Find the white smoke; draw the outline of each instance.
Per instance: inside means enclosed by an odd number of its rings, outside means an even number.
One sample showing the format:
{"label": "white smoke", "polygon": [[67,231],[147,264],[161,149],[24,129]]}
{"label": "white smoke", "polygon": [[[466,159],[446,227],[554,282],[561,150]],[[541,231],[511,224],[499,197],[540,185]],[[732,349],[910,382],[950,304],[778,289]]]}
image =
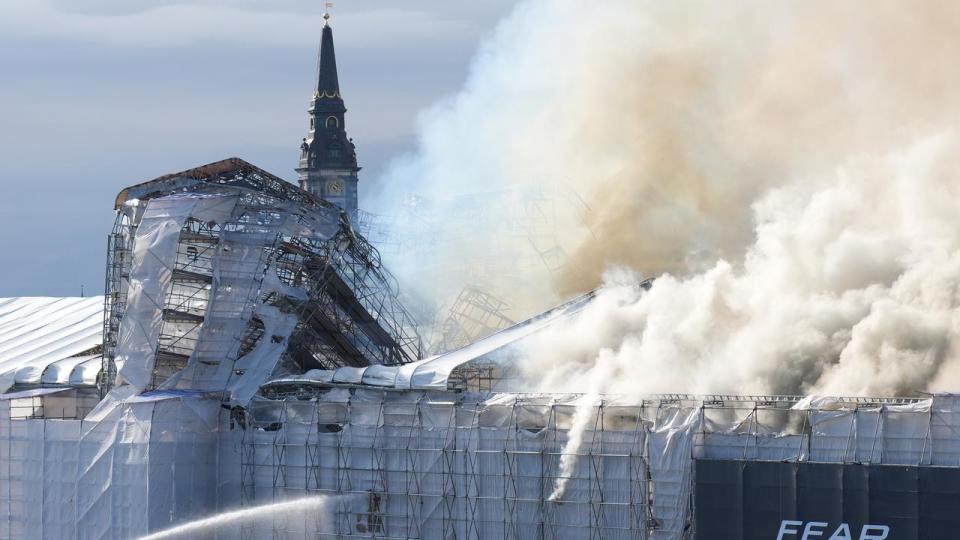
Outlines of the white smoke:
{"label": "white smoke", "polygon": [[[552,327],[536,337],[522,365],[530,379],[549,391],[574,391],[631,396],[668,392],[757,394],[902,395],[925,391],[957,391],[960,357],[960,231],[954,214],[960,206],[960,139],[953,133],[939,135],[883,158],[856,158],[829,177],[775,190],[755,205],[756,237],[741,269],[722,260],[705,272],[681,278],[664,275],[646,292],[629,272],[610,273],[595,302],[574,319]],[[582,431],[570,430],[552,499],[561,500],[569,476],[575,471]],[[589,419],[592,407],[577,407],[573,427]]]}
{"label": "white smoke", "polygon": [[[945,129],[959,116],[955,91],[960,85],[960,5],[944,0],[908,4],[887,0],[862,4],[829,2],[686,1],[612,0],[588,5],[570,0],[528,0],[520,4],[481,47],[463,90],[421,117],[419,151],[399,161],[379,184],[386,187],[372,202],[375,213],[406,216],[392,225],[405,245],[390,261],[408,289],[418,287],[434,298],[455,295],[465,283],[479,282],[498,296],[509,297],[519,309],[514,318],[533,313],[569,295],[599,285],[603,272],[612,266],[626,266],[647,275],[702,271],[722,257],[739,267],[754,235],[749,207],[773,188],[812,176],[822,177],[854,156],[886,154]],[[550,209],[551,238],[534,250],[531,235],[519,231],[543,210],[526,207],[527,216],[505,211],[504,192],[560,193],[561,203]],[[544,245],[567,256],[560,271],[548,264],[526,264]],[[417,194],[421,201],[411,211],[409,194]]]}
{"label": "white smoke", "polygon": [[[943,134],[883,158],[858,158],[828,177],[778,189],[754,205],[756,238],[740,267],[721,261],[705,272],[682,277],[664,275],[645,293],[628,272],[610,274],[598,297],[580,316],[537,335],[524,366],[547,389],[636,395],[656,392],[899,395],[925,390],[957,390],[952,376],[958,372],[960,327],[960,230],[953,215],[960,206],[960,170],[954,169],[960,143],[954,134]],[[579,388],[583,380],[601,381],[600,388]]]}
{"label": "white smoke", "polygon": [[[596,392],[674,391],[904,393],[934,388],[952,360],[957,193],[955,121],[960,117],[960,4],[943,0],[914,3],[880,0],[868,6],[832,2],[680,1],[613,0],[588,6],[572,0],[527,0],[503,22],[478,55],[463,92],[423,116],[419,151],[394,167],[380,199],[381,211],[410,191],[429,196],[436,222],[415,234],[415,244],[428,235],[457,240],[432,242],[429,252],[394,261],[407,287],[418,283],[435,297],[457,292],[467,272],[502,265],[486,275],[496,289],[529,312],[599,284],[603,273],[621,267],[620,276],[608,279],[594,305],[569,328],[547,337],[537,358],[553,370],[544,387],[569,390],[570,374],[598,368],[618,374]],[[499,190],[548,189],[560,184],[574,188],[590,211],[567,208],[558,212],[556,241],[570,257],[560,273],[524,266],[522,272],[503,272],[529,245],[528,237],[505,235]],[[641,295],[632,273],[661,276],[650,293]]]}
{"label": "white smoke", "polygon": [[[560,273],[524,270],[523,275],[499,274],[498,290],[531,312],[561,297],[603,284],[596,301],[579,317],[540,336],[524,365],[540,389],[634,396],[651,392],[809,393],[886,395],[957,389],[960,318],[960,141],[954,127],[960,116],[960,4],[948,0],[848,2],[812,1],[696,1],[612,0],[589,4],[567,0],[526,0],[501,25],[479,55],[464,91],[423,118],[420,151],[394,170],[382,201],[398,200],[400,191],[420,192],[440,201],[437,214],[456,222],[457,214],[441,202],[485,189],[571,187],[589,211],[560,211],[556,238],[568,261]],[[440,292],[455,290],[464,272],[432,272],[430,268],[475,267],[480,260],[517,257],[523,244],[503,234],[499,222],[479,215],[470,219],[473,234],[439,245],[404,277]],[[649,293],[637,285],[640,276],[660,276]],[[574,457],[562,464],[560,480],[573,473]],[[580,437],[571,436],[565,453],[575,456]],[[477,198],[479,206],[497,206],[497,197]]]}

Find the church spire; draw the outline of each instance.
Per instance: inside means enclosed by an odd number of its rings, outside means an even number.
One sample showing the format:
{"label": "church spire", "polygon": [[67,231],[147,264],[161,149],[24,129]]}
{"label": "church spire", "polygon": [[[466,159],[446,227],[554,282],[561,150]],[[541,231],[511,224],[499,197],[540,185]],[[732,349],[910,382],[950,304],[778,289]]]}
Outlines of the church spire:
{"label": "church spire", "polygon": [[357,164],[354,144],[346,134],[345,125],[346,108],[340,92],[330,15],[328,10],[324,15],[317,71],[317,83],[308,113],[310,122],[309,130],[301,145],[300,163],[297,169],[301,188],[311,192],[339,206],[353,216],[357,212],[357,173],[360,169]]}
{"label": "church spire", "polygon": [[323,97],[340,98],[340,94],[336,62],[332,29],[329,23],[330,15],[327,11],[324,15],[324,25],[322,31],[321,47],[319,57],[317,95]]}

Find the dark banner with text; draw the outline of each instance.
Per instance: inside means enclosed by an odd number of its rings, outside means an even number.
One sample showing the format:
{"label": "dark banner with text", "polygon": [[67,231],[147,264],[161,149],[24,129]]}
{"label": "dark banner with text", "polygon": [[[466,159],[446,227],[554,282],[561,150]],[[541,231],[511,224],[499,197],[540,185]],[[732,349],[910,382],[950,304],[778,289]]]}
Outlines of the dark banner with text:
{"label": "dark banner with text", "polygon": [[874,465],[711,460],[698,460],[696,464],[695,515],[697,540],[951,540],[960,538],[960,468]]}

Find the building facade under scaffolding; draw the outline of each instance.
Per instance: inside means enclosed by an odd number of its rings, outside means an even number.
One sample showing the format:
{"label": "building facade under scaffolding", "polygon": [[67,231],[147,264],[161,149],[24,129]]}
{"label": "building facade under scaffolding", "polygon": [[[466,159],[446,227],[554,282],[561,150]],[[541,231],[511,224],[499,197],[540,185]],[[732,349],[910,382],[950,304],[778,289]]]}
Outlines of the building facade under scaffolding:
{"label": "building facade under scaffolding", "polygon": [[104,390],[127,386],[137,392],[158,389],[222,391],[231,403],[246,403],[270,374],[373,364],[398,365],[420,358],[422,345],[411,318],[397,299],[396,284],[381,263],[377,251],[351,227],[349,218],[341,209],[241,160],[233,158],[124,189],[116,201],[117,219],[108,245],[106,313],[103,336]]}
{"label": "building facade under scaffolding", "polygon": [[[471,391],[462,384],[496,384],[496,370],[483,357],[499,350],[489,343],[477,350],[482,356],[439,357],[397,367],[343,367],[268,380],[246,405],[227,407],[223,396],[189,391],[150,391],[127,397],[110,397],[84,419],[46,417],[45,401],[61,395],[20,392],[0,397],[0,536],[7,538],[131,538],[220,511],[315,495],[331,497],[323,512],[285,515],[214,530],[210,538],[626,538],[654,539],[769,538],[819,522],[814,531],[852,531],[834,538],[951,538],[960,494],[960,399],[953,396],[907,399],[823,399],[782,396],[650,396],[645,399],[544,395],[519,392]],[[574,415],[589,414],[573,468],[562,474],[560,464]],[[560,479],[568,481],[561,500],[549,498]],[[508,348],[521,331],[499,339]]]}
{"label": "building facade under scaffolding", "polygon": [[[780,396],[585,396],[532,394],[517,369],[526,341],[557,322],[575,317],[594,299],[590,294],[439,355],[427,356],[391,279],[372,246],[354,231],[348,213],[241,160],[229,159],[127,188],[116,198],[117,218],[109,243],[105,299],[0,299],[0,538],[134,538],[219,512],[314,496],[326,496],[324,509],[231,523],[204,532],[209,538],[598,539],[751,539],[816,537],[866,540],[952,538],[960,502],[960,398],[948,395],[919,398],[824,398]],[[580,445],[567,446],[576,416],[581,417]]]}

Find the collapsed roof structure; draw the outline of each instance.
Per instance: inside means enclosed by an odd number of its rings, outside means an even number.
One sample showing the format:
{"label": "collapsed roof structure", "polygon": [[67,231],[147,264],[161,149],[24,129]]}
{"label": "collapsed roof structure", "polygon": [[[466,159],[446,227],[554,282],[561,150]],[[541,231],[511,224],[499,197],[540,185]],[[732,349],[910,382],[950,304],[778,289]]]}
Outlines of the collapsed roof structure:
{"label": "collapsed roof structure", "polygon": [[[832,539],[943,538],[955,536],[960,490],[960,396],[940,395],[927,398],[818,398],[795,396],[620,396],[535,393],[517,368],[529,340],[553,324],[577,316],[595,297],[589,293],[516,325],[503,314],[504,302],[481,290],[465,289],[444,321],[435,355],[424,358],[424,344],[376,250],[353,225],[366,219],[356,208],[357,160],[346,132],[329,24],[325,24],[309,134],[301,146],[300,189],[235,157],[125,188],[115,200],[116,220],[109,238],[104,298],[0,298],[0,538],[134,538],[228,509],[327,497],[296,518],[260,508],[257,520],[218,519],[216,528],[195,532],[217,538],[481,538],[706,540],[828,536]],[[563,251],[533,234],[528,238],[542,264],[553,270]]]}
{"label": "collapsed roof structure", "polygon": [[[913,532],[953,530],[957,519],[941,509],[960,498],[960,399],[956,397],[816,399],[793,396],[661,396],[558,395],[534,393],[517,369],[527,342],[552,325],[576,316],[595,299],[590,293],[525,321],[427,358],[412,318],[398,300],[396,286],[372,245],[353,229],[347,213],[239,159],[229,159],[129,187],[116,200],[117,217],[109,241],[105,299],[0,299],[0,401],[0,522],[0,537],[131,538],[228,508],[257,506],[304,497],[330,497],[324,511],[294,520],[281,516],[226,523],[211,534],[225,538],[627,538],[676,540],[772,537],[784,519],[830,524],[830,531],[858,530],[864,538],[924,537]],[[459,332],[506,324],[472,311],[490,303],[482,298],[462,310]],[[894,519],[873,509],[905,510]],[[740,493],[731,502],[715,494]]]}
{"label": "collapsed roof structure", "polygon": [[232,403],[245,403],[270,376],[346,366],[401,365],[420,358],[423,345],[411,317],[398,300],[395,281],[382,265],[376,249],[352,229],[349,218],[339,208],[240,159],[231,158],[126,188],[116,197],[116,223],[109,238],[106,283],[106,313],[103,331],[104,390],[127,385],[137,392],[155,389],[182,389],[224,393]]}
{"label": "collapsed roof structure", "polygon": [[264,385],[263,392],[274,397],[290,386],[302,395],[305,387],[322,387],[329,383],[349,384],[361,387],[389,388],[401,390],[449,390],[475,392],[529,391],[529,383],[519,371],[529,339],[553,324],[575,316],[594,299],[594,293],[587,293],[532,318],[463,345],[448,352],[438,354],[400,366],[371,365],[366,367],[347,366],[336,369],[312,369],[301,375],[273,379]]}

